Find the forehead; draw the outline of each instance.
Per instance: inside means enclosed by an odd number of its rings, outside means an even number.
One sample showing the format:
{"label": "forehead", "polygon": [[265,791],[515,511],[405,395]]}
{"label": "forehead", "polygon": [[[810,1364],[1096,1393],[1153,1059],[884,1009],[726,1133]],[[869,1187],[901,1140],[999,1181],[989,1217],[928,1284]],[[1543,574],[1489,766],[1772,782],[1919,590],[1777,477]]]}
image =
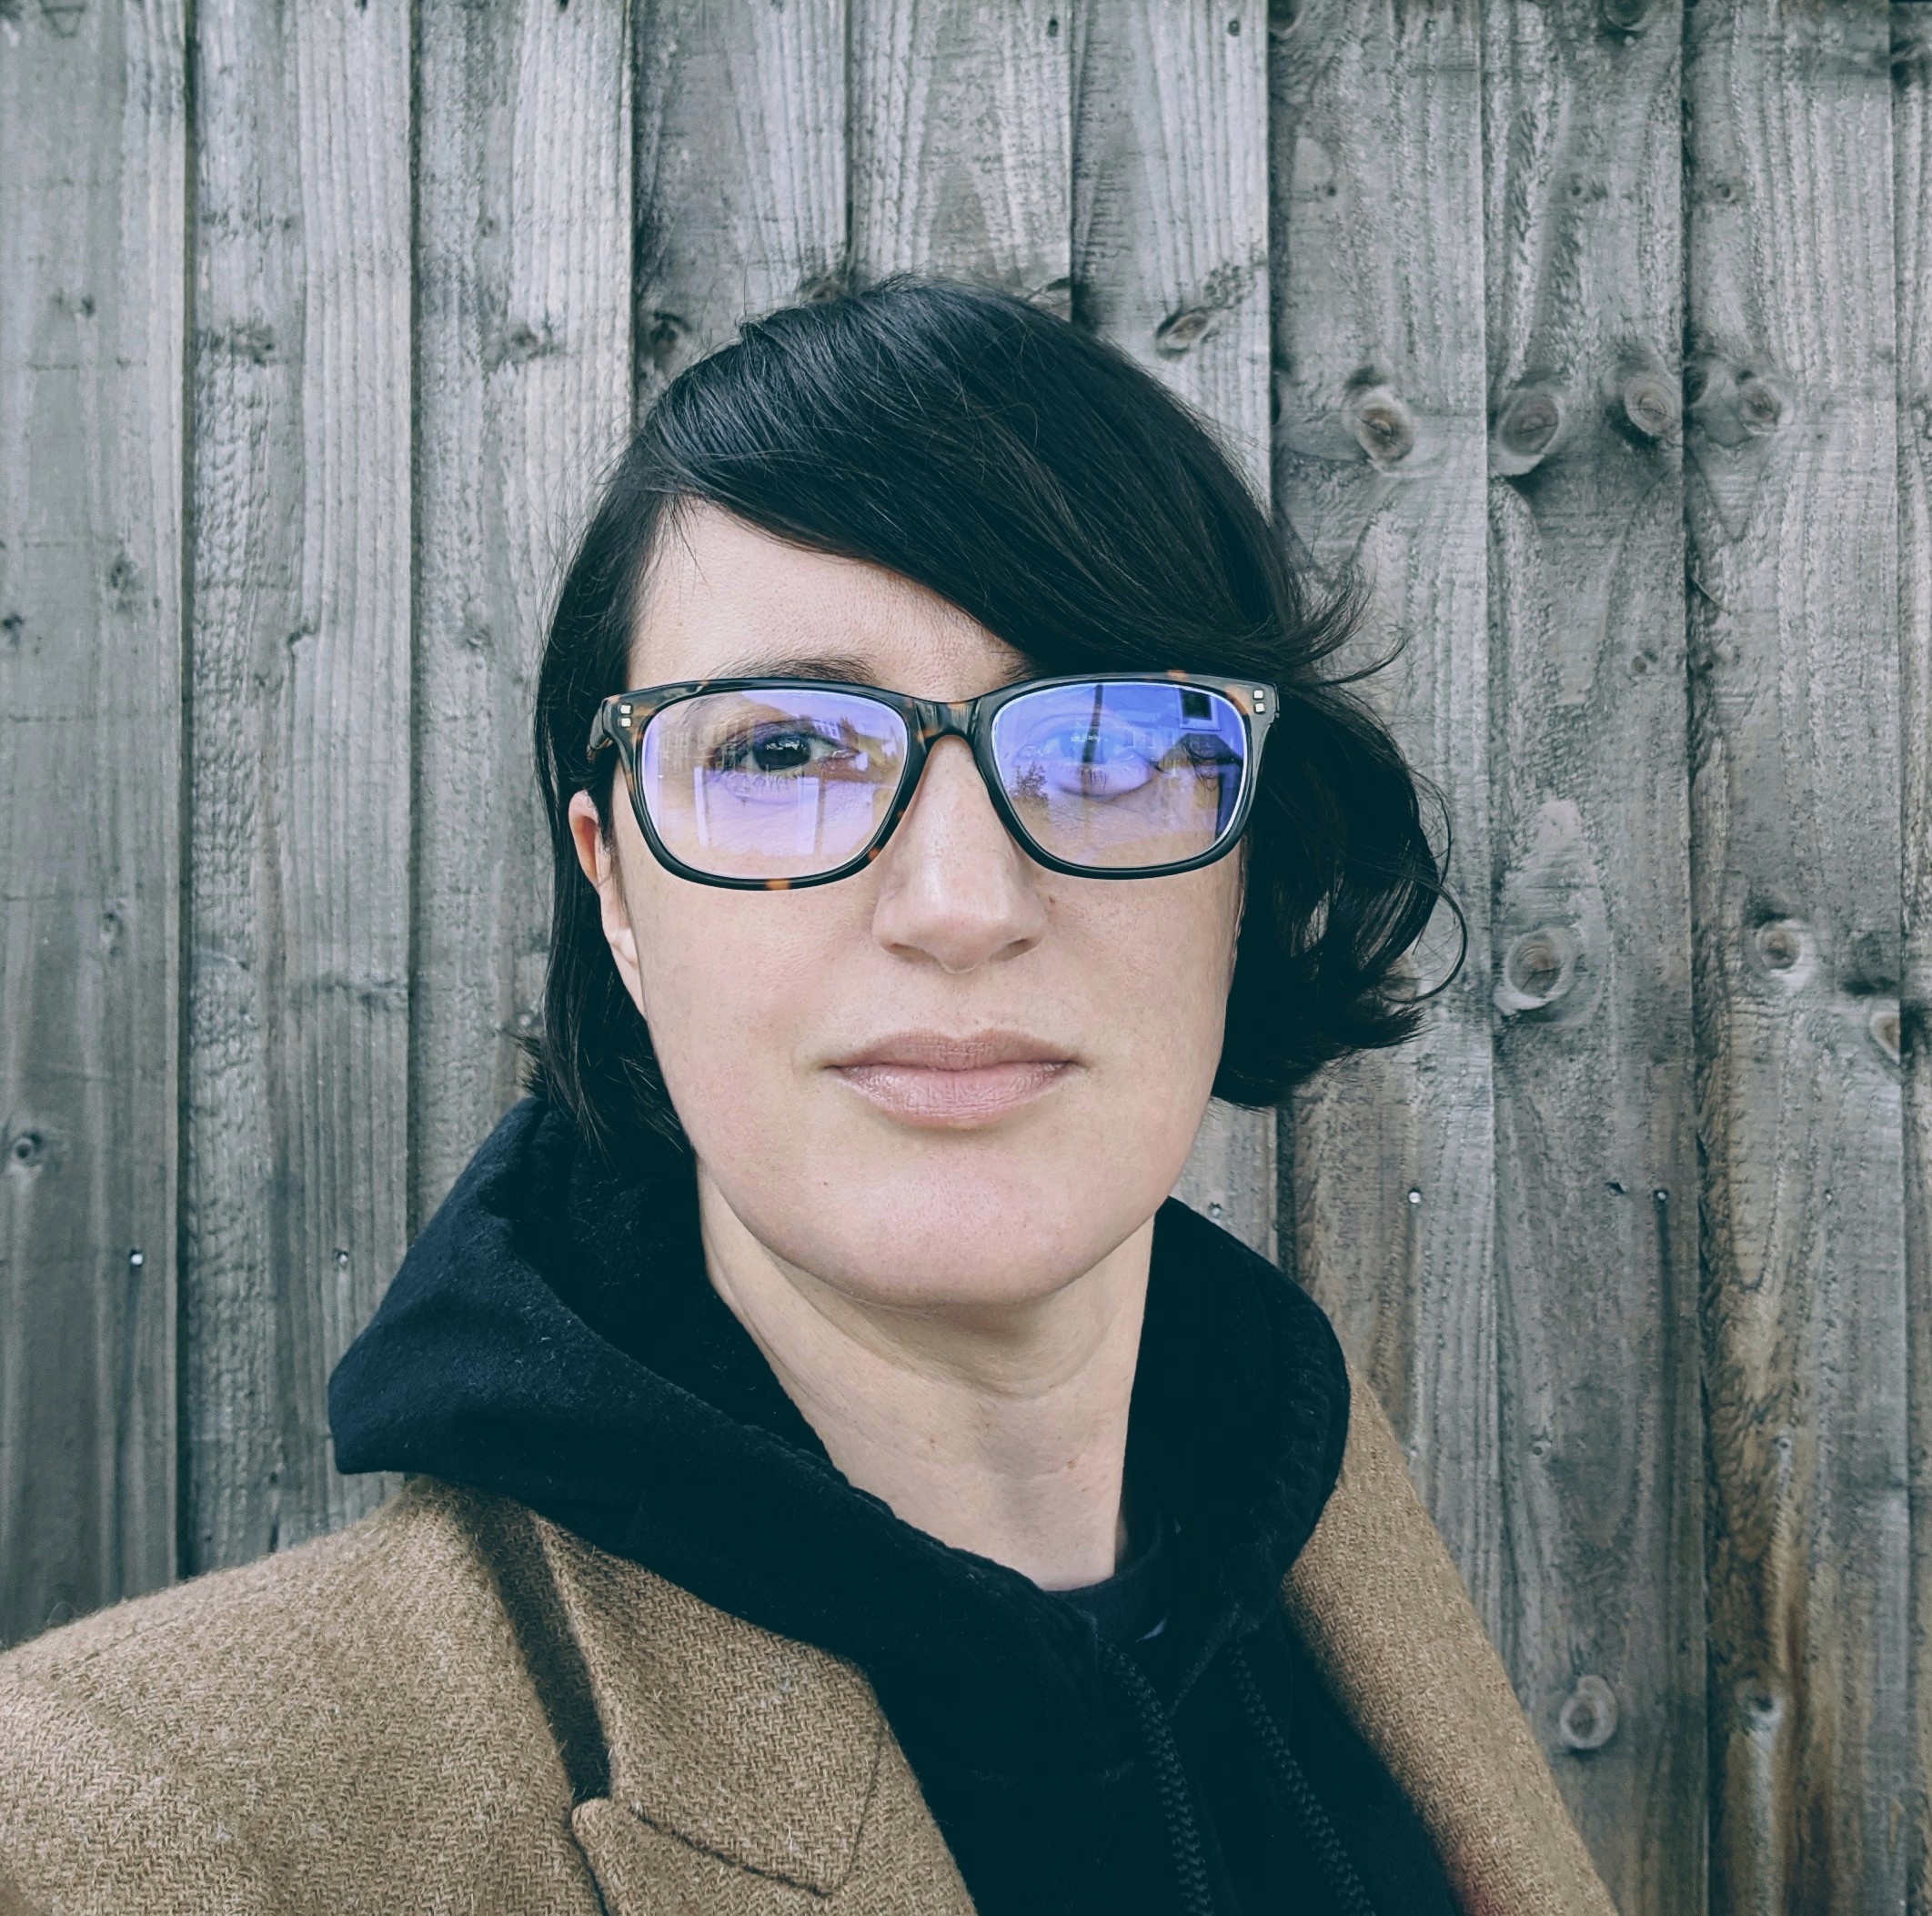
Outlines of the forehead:
{"label": "forehead", "polygon": [[1026,659],[966,613],[925,587],[877,566],[790,546],[708,503],[680,509],[665,528],[644,582],[631,657],[632,683],[639,686],[721,676],[834,676],[858,678],[918,697],[961,700],[1025,675]]}

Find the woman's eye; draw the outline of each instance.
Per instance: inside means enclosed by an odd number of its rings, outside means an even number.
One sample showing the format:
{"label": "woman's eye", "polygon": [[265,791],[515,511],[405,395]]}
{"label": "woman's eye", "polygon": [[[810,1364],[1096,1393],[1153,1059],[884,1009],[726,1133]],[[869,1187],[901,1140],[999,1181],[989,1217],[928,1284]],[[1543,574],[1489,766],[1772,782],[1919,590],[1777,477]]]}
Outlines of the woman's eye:
{"label": "woman's eye", "polygon": [[1129,740],[1100,731],[1064,735],[1037,751],[1036,758],[1057,789],[1092,797],[1113,797],[1139,789],[1154,777],[1158,768]]}
{"label": "woman's eye", "polygon": [[713,751],[713,763],[718,770],[781,776],[814,769],[834,759],[850,758],[851,754],[840,743],[809,730],[772,728],[722,741]]}

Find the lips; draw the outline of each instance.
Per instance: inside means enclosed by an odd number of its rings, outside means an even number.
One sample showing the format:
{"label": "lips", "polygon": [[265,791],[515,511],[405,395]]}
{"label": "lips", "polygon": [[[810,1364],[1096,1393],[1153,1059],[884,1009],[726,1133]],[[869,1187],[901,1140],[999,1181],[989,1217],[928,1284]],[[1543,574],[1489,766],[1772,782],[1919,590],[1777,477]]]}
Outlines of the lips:
{"label": "lips", "polygon": [[1017,1032],[991,1032],[959,1037],[932,1033],[905,1033],[878,1042],[830,1065],[833,1074],[875,1107],[902,1122],[931,1128],[967,1128],[988,1124],[1036,1102],[1077,1069],[1075,1059],[1063,1048]]}

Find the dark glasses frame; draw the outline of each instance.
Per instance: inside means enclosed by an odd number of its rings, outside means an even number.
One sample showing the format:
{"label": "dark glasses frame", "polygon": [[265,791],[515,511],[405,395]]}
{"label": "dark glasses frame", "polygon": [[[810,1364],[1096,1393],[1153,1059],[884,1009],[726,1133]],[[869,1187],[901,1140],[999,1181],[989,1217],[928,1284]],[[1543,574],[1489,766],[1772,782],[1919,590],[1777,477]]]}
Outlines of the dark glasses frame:
{"label": "dark glasses frame", "polygon": [[[601,701],[593,720],[587,753],[593,761],[607,745],[615,748],[629,789],[633,812],[650,852],[666,870],[693,882],[738,891],[785,891],[830,883],[854,874],[879,856],[916,794],[930,749],[940,739],[952,735],[967,741],[997,814],[1017,842],[1041,867],[1070,876],[1122,879],[1172,875],[1203,867],[1223,857],[1238,843],[1252,810],[1265,739],[1278,704],[1276,687],[1263,681],[1176,671],[1162,673],[1095,672],[1023,680],[960,702],[922,700],[878,687],[842,681],[774,676],[730,677],[649,687],[612,695]],[[638,755],[643,734],[653,718],[679,702],[705,694],[760,690],[842,693],[873,700],[898,713],[907,729],[907,752],[897,790],[871,840],[856,855],[826,872],[790,878],[752,879],[720,876],[687,865],[669,850],[651,823],[639,776]],[[1046,851],[1027,831],[1006,795],[992,753],[992,720],[1003,706],[1023,696],[1070,685],[1172,683],[1218,694],[1233,706],[1243,718],[1247,744],[1242,786],[1225,830],[1207,852],[1182,862],[1135,867],[1096,867],[1066,862]]]}

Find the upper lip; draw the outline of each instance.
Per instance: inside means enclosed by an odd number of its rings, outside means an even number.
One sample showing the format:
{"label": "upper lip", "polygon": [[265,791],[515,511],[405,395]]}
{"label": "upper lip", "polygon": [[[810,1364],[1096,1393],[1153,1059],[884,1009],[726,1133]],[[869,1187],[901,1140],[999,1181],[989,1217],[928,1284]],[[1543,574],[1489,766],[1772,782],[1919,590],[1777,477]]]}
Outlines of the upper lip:
{"label": "upper lip", "polygon": [[965,1036],[953,1036],[931,1031],[911,1031],[891,1034],[831,1061],[833,1068],[887,1065],[939,1070],[963,1071],[1018,1062],[1071,1063],[1072,1054],[1067,1048],[1018,1031],[990,1030]]}

